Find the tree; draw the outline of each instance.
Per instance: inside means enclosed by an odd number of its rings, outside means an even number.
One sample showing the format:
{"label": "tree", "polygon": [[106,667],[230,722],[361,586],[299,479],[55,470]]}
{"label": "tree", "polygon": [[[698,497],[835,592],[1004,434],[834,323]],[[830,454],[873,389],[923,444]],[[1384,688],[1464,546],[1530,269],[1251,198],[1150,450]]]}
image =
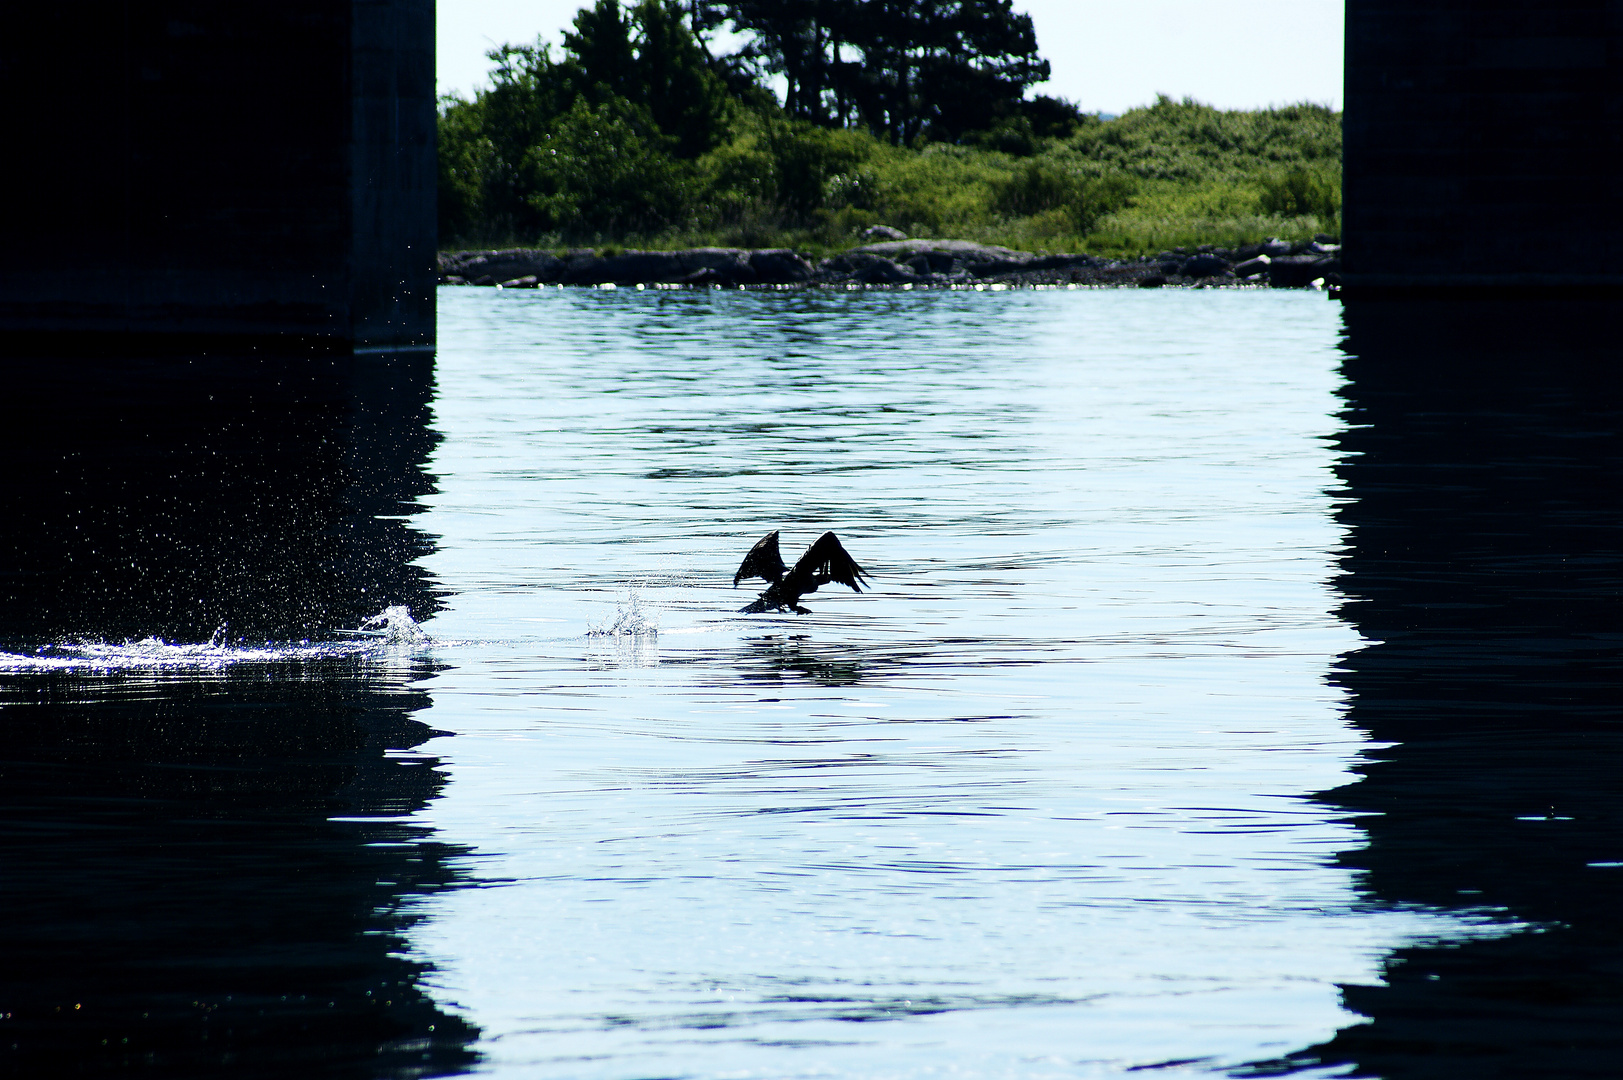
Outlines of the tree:
{"label": "tree", "polygon": [[577,235],[591,233],[614,236],[653,232],[673,222],[687,202],[685,175],[668,151],[670,139],[660,133],[645,109],[617,95],[595,105],[578,96],[569,111],[553,119],[546,134],[526,152],[521,167],[526,200],[546,231]]}
{"label": "tree", "polygon": [[718,12],[755,37],[742,56],[763,72],[782,75],[786,84],[784,107],[791,115],[820,124],[860,124],[894,143],[907,144],[922,136],[951,141],[970,131],[986,128],[1014,109],[1028,87],[1049,77],[1049,64],[1039,56],[1031,18],[1012,11],[1012,0],[691,0],[697,25],[713,24]]}
{"label": "tree", "polygon": [[671,0],[644,0],[636,7],[633,18],[636,29],[636,68],[642,100],[660,130],[675,139],[675,153],[682,158],[694,158],[720,142],[727,111],[727,89],[721,76],[712,69],[712,60],[690,28],[684,25],[681,8]]}
{"label": "tree", "polygon": [[563,35],[566,59],[562,67],[575,95],[599,104],[618,97],[649,111],[660,131],[675,138],[677,156],[691,159],[716,144],[725,118],[725,85],[711,67],[710,58],[684,21],[684,13],[676,0],[641,0],[629,13],[615,0],[600,0],[576,14],[573,33]]}
{"label": "tree", "polygon": [[[650,229],[675,203],[660,197],[634,198],[623,182],[641,168],[644,183],[677,192],[683,185],[671,163],[695,158],[722,140],[727,118],[726,85],[705,50],[694,37],[676,0],[642,0],[628,10],[615,0],[600,0],[578,12],[558,60],[547,44],[504,45],[490,52],[492,86],[469,101],[451,98],[442,102],[439,135],[442,234],[467,238],[476,233],[495,239],[544,231]],[[598,199],[589,185],[600,180],[617,194],[578,214],[563,213],[561,198]]]}

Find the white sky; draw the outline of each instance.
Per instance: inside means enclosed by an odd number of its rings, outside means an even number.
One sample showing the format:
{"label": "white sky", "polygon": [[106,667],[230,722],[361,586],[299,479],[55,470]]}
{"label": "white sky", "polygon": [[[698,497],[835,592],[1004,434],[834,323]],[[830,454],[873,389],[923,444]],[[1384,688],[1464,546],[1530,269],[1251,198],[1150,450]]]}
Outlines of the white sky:
{"label": "white sky", "polygon": [[[1131,107],[1150,103],[1159,91],[1178,99],[1187,95],[1222,108],[1245,109],[1303,101],[1342,106],[1343,0],[1244,0],[1234,5],[1192,0],[1015,0],[1014,9],[1033,15],[1040,52],[1051,62],[1053,77],[1035,91],[1073,100],[1086,111],[1118,114]],[[500,43],[528,43],[541,33],[557,45],[561,32],[587,0],[438,0],[438,80],[440,92],[468,93],[487,84],[485,51]]]}

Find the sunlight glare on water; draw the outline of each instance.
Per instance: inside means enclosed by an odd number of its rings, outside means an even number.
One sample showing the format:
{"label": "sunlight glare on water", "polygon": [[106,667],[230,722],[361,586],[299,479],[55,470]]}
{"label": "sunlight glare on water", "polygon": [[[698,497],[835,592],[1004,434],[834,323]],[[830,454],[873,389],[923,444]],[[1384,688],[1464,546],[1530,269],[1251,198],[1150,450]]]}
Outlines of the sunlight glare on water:
{"label": "sunlight glare on water", "polygon": [[[418,524],[440,544],[426,563],[448,606],[427,625],[445,668],[425,684],[450,783],[418,818],[471,852],[466,872],[487,886],[438,894],[411,935],[440,999],[482,1028],[483,1070],[502,1077],[1027,1077],[1101,1075],[1161,1063],[1169,1076],[1263,1060],[1327,1037],[1354,1019],[1339,1006],[1337,984],[1375,981],[1378,956],[1401,940],[1478,932],[1455,916],[1362,910],[1335,856],[1361,836],[1307,795],[1344,783],[1363,748],[1327,672],[1359,639],[1334,613],[1338,309],[1316,294],[1255,292],[755,293],[442,289],[433,496]],[[829,528],[873,578],[861,596],[834,585],[803,599],[814,615],[738,615],[757,590],[730,584],[743,553],[778,528],[788,561]]]}

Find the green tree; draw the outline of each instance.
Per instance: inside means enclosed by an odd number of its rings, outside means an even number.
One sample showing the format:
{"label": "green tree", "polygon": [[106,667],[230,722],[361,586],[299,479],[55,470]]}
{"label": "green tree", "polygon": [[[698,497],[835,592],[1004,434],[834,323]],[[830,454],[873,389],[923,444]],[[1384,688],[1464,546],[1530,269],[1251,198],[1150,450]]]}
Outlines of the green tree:
{"label": "green tree", "polygon": [[660,133],[646,109],[613,95],[598,105],[578,96],[569,111],[553,119],[548,131],[524,155],[521,172],[527,202],[543,230],[576,236],[591,234],[619,237],[631,233],[652,233],[677,221],[689,200],[687,171],[669,153],[670,138]]}
{"label": "green tree", "polygon": [[573,20],[574,32],[564,32],[563,39],[566,57],[562,72],[571,84],[576,96],[584,95],[596,103],[616,96],[640,104],[646,104],[646,90],[640,83],[631,22],[617,0],[597,0],[594,6],[580,9]]}
{"label": "green tree", "polygon": [[725,16],[754,37],[743,56],[762,72],[782,75],[786,82],[785,108],[792,116],[818,123],[844,125],[859,123],[895,144],[908,144],[922,136],[948,141],[989,126],[1001,116],[1016,110],[1027,87],[1049,77],[1049,64],[1039,56],[1031,18],[1013,11],[1012,0],[725,0],[693,0]]}
{"label": "green tree", "polygon": [[[635,160],[648,170],[648,183],[665,182],[675,175],[665,159],[692,159],[718,144],[725,135],[728,111],[725,83],[686,23],[676,0],[642,0],[628,11],[615,0],[600,0],[577,13],[558,60],[546,44],[504,45],[490,52],[492,86],[469,102],[453,98],[442,102],[440,128],[441,231],[446,237],[495,239],[565,229],[600,231],[605,220],[648,223],[669,200],[653,198],[636,201],[620,196],[600,209],[565,215],[558,199],[584,176],[616,177],[619,162]],[[601,141],[624,134],[632,141],[611,155]],[[597,126],[592,129],[576,108],[583,101]],[[579,162],[559,162],[559,154],[584,154]],[[586,137],[587,129],[609,134]]]}
{"label": "green tree", "polygon": [[660,130],[675,139],[675,153],[682,158],[693,158],[717,145],[726,134],[727,92],[723,78],[713,69],[710,57],[684,20],[680,6],[671,0],[642,0],[634,10],[637,84],[641,98],[627,94],[628,99],[646,106]]}

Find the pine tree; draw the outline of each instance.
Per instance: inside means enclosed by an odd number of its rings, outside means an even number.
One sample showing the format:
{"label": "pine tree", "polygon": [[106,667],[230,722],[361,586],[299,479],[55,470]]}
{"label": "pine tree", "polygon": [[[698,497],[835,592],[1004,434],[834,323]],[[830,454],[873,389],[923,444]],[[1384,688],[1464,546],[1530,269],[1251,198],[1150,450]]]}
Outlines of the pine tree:
{"label": "pine tree", "polygon": [[1018,111],[1026,88],[1049,77],[1049,64],[1039,56],[1031,18],[1013,11],[1012,0],[689,0],[693,24],[711,26],[724,17],[755,37],[743,56],[761,72],[782,75],[786,84],[784,109],[793,116],[820,124],[859,124],[897,144],[910,143],[922,136],[950,141],[993,125],[1001,117]]}

